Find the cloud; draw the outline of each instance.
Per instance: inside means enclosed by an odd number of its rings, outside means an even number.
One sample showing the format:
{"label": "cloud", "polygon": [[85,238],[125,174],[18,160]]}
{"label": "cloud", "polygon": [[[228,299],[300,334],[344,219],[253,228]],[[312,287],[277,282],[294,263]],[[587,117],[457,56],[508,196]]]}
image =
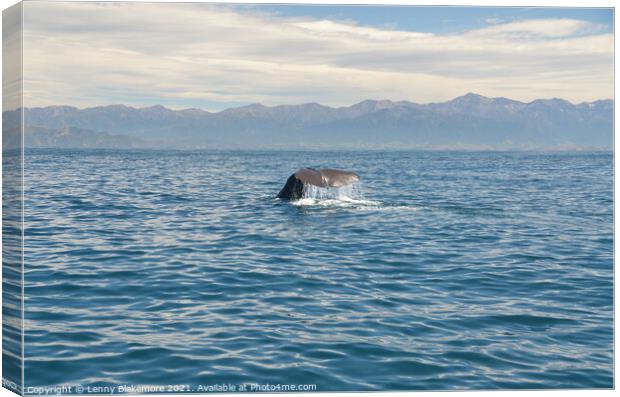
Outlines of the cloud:
{"label": "cloud", "polygon": [[21,4],[18,4],[3,11],[3,19],[2,34],[3,40],[2,44],[3,48],[3,56],[2,60],[3,70],[3,91],[3,110],[14,110],[22,107],[22,99],[21,90],[22,86],[21,71],[22,66],[21,59],[21,37],[20,32],[21,10]]}
{"label": "cloud", "polygon": [[161,104],[173,107],[202,107],[216,109],[233,104],[256,102],[270,105],[310,102],[339,106],[370,98],[406,99],[423,102],[444,100],[472,91],[491,96],[503,96],[524,100],[555,96],[578,102],[611,97],[613,93],[613,35],[599,33],[588,23],[577,20],[529,20],[497,24],[461,34],[441,35],[359,25],[350,20],[295,18],[273,15],[248,8],[203,4],[137,3],[25,2],[25,106],[60,104],[86,106],[114,103],[137,105]]}
{"label": "cloud", "polygon": [[503,19],[499,18],[487,18],[483,21],[490,25],[493,25],[498,24],[503,22]]}
{"label": "cloud", "polygon": [[570,36],[582,33],[588,33],[595,32],[602,29],[603,27],[586,21],[571,19],[533,19],[531,20],[518,21],[507,23],[499,23],[495,20],[493,26],[473,31],[468,34],[474,36],[491,36],[518,39],[523,39],[540,37],[545,38],[557,38]]}

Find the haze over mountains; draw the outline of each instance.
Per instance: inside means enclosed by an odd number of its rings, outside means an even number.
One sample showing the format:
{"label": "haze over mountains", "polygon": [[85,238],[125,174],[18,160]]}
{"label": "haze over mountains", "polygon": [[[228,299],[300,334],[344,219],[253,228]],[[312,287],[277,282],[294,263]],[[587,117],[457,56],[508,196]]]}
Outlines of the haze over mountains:
{"label": "haze over mountains", "polygon": [[[572,104],[562,99],[541,99],[526,103],[504,98],[489,98],[471,93],[446,102],[422,104],[405,101],[400,102],[367,100],[348,107],[333,108],[315,103],[269,107],[257,104],[229,109],[215,113],[197,109],[173,110],[160,106],[142,108],[114,105],[80,109],[69,106],[53,106],[25,109],[25,147],[108,148],[168,148],[189,149],[212,148],[271,148],[275,149],[320,148],[484,149],[611,149],[613,142],[613,100],[601,100],[589,103]],[[18,112],[4,112],[3,117],[5,125],[17,122]]]}

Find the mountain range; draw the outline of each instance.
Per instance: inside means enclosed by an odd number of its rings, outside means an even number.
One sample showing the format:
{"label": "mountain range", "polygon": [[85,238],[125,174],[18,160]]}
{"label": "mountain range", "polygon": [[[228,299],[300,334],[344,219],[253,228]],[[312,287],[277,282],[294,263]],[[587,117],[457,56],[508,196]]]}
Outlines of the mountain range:
{"label": "mountain range", "polygon": [[[197,109],[173,110],[160,105],[142,108],[119,105],[112,105],[80,109],[70,106],[49,106],[24,109],[26,147],[121,148],[169,148],[186,149],[219,148],[323,149],[328,148],[349,149],[356,148],[451,149],[611,149],[613,144],[613,99],[574,104],[562,99],[538,99],[528,103],[504,98],[490,98],[471,93],[446,102],[422,104],[407,101],[367,100],[351,106],[335,108],[314,103],[270,107],[256,104],[214,112]],[[19,112],[3,112],[5,127],[19,122]]]}

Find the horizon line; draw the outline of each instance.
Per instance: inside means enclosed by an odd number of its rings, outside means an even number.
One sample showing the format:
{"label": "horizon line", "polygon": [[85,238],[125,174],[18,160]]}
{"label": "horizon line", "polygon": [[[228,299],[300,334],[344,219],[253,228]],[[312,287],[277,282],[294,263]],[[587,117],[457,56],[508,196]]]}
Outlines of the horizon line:
{"label": "horizon line", "polygon": [[479,97],[486,99],[495,100],[502,99],[527,105],[539,101],[548,101],[559,100],[570,104],[576,106],[583,104],[589,104],[597,102],[608,101],[614,102],[614,98],[603,98],[590,101],[583,101],[575,103],[559,97],[543,98],[538,98],[528,102],[517,100],[502,96],[496,97],[489,97],[473,92],[468,93],[443,101],[438,101],[421,103],[412,101],[407,99],[400,100],[384,99],[365,99],[350,105],[338,106],[325,105],[318,102],[308,102],[292,104],[265,105],[261,103],[254,103],[226,108],[216,111],[210,111],[203,108],[198,108],[194,107],[186,108],[174,109],[160,103],[147,106],[134,106],[121,103],[112,103],[105,105],[99,105],[83,107],[82,108],[72,105],[51,105],[28,107],[23,106],[19,108],[10,110],[3,110],[3,112],[15,111],[19,109],[43,109],[53,107],[66,107],[84,110],[109,107],[120,106],[137,110],[141,110],[160,107],[174,112],[178,112],[192,110],[196,110],[212,114],[218,114],[229,110],[245,108],[246,107],[259,106],[267,108],[274,108],[286,106],[295,107],[293,106],[317,105],[335,110],[349,108],[365,102],[389,102],[397,104],[404,102],[416,105],[423,105],[442,104],[454,101],[458,99],[470,96]]}

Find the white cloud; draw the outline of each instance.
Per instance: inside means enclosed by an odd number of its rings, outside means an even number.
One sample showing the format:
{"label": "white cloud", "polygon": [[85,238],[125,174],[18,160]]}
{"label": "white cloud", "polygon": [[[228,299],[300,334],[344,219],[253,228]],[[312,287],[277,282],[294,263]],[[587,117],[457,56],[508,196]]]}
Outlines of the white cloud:
{"label": "white cloud", "polygon": [[597,34],[588,23],[576,20],[532,20],[497,24],[463,34],[446,35],[392,30],[358,25],[351,21],[277,17],[250,9],[238,9],[204,4],[27,2],[25,6],[25,106],[64,104],[83,106],[113,103],[140,105],[161,104],[174,107],[200,106],[219,107],[212,102],[233,103],[261,102],[267,105],[312,102],[340,106],[371,98],[407,99],[422,102],[445,100],[471,91],[491,96],[503,96],[524,100],[556,96],[577,102],[611,97],[613,93],[613,34]]}
{"label": "white cloud", "polygon": [[487,24],[492,25],[498,24],[503,22],[503,19],[499,18],[487,18],[484,20]]}
{"label": "white cloud", "polygon": [[535,37],[554,38],[565,37],[581,33],[594,32],[602,28],[586,21],[571,19],[533,19],[531,20],[518,21],[500,24],[470,32],[469,35],[484,36],[502,36],[517,39],[531,38]]}
{"label": "white cloud", "polygon": [[433,35],[429,33],[409,32],[386,30],[370,27],[359,26],[353,23],[345,23],[340,21],[320,20],[311,20],[307,21],[294,21],[287,24],[293,27],[302,29],[314,36],[330,37],[336,39],[347,37],[354,39],[385,42],[386,41],[401,41],[422,38],[432,37]]}
{"label": "white cloud", "polygon": [[3,50],[2,66],[3,71],[2,92],[3,111],[14,110],[22,107],[22,99],[21,90],[22,86],[21,73],[21,37],[20,32],[21,10],[21,4],[19,4],[4,10],[2,32],[3,40],[2,44]]}

